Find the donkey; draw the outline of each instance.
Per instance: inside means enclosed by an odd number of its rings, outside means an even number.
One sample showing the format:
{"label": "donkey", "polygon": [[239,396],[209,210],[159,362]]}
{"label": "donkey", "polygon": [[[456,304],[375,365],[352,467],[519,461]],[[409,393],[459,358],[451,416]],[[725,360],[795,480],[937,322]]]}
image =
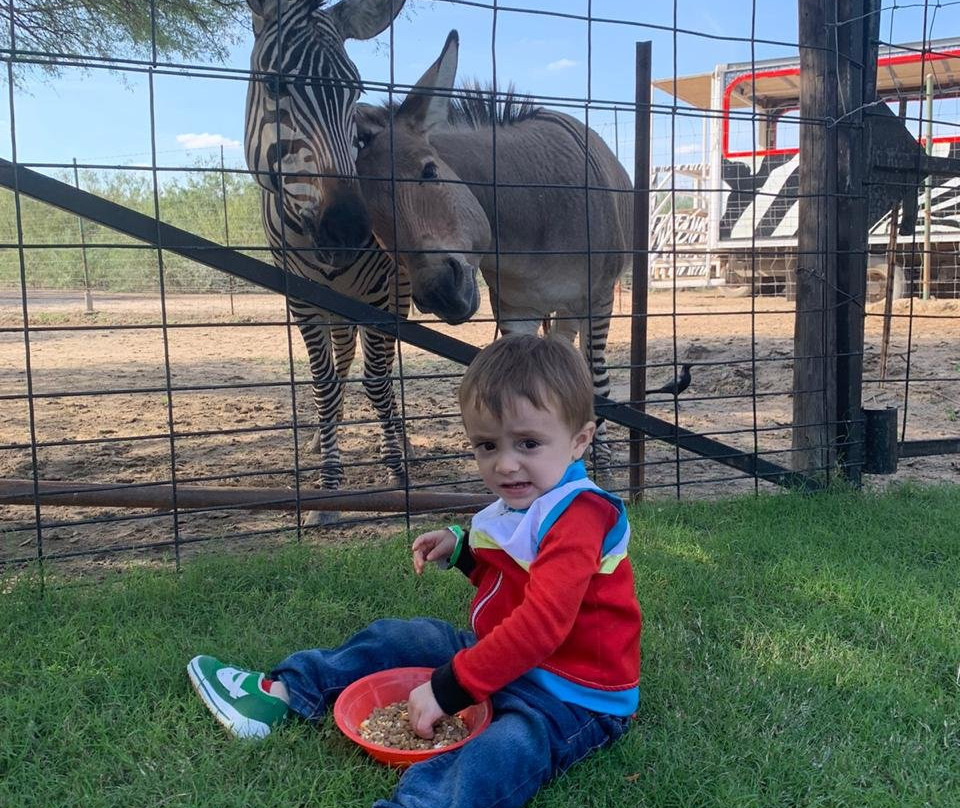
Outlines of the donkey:
{"label": "donkey", "polygon": [[[632,189],[628,174],[598,134],[569,115],[525,103],[510,94],[498,108],[494,93],[477,90],[454,91],[459,39],[452,30],[437,61],[424,74],[398,108],[357,104],[358,172],[378,240],[408,268],[418,306],[444,317],[449,310],[468,307],[477,295],[476,264],[488,286],[493,313],[501,332],[537,332],[542,322],[572,341],[576,336],[593,372],[595,393],[607,396],[610,386],[605,353],[616,282],[631,262]],[[610,451],[601,438],[605,430],[602,422],[598,430],[597,461],[607,463]]]}
{"label": "donkey", "polygon": [[[404,0],[342,0],[331,5],[324,0],[247,0],[252,16],[254,39],[246,107],[245,146],[247,165],[261,188],[261,209],[264,228],[275,264],[285,271],[305,277],[378,308],[405,316],[410,302],[409,280],[373,239],[369,214],[358,189],[355,165],[355,105],[361,90],[359,73],[343,47],[346,39],[370,39],[386,29],[404,6]],[[287,304],[306,345],[320,426],[310,448],[320,454],[320,483],[326,489],[338,489],[344,474],[336,435],[343,408],[343,381],[355,356],[357,328],[304,301],[290,299]],[[360,327],[364,358],[363,385],[382,425],[381,454],[396,480],[404,477],[401,429],[391,377],[396,341],[378,332]]]}

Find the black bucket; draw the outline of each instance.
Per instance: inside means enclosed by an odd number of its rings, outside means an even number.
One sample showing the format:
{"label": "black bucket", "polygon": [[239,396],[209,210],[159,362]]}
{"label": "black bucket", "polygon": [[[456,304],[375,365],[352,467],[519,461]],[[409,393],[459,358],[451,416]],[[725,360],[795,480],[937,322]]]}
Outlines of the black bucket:
{"label": "black bucket", "polygon": [[891,474],[896,473],[898,458],[897,431],[898,427],[898,409],[894,407],[886,407],[881,409],[863,409],[864,421],[864,462],[861,471],[872,474]]}

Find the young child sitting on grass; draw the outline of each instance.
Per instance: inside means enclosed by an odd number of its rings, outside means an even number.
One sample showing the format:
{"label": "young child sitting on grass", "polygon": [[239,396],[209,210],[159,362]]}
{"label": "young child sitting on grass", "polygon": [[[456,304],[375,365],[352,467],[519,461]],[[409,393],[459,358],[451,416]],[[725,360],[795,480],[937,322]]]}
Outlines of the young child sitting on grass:
{"label": "young child sitting on grass", "polygon": [[491,697],[494,716],[490,727],[462,747],[414,765],[404,772],[391,799],[378,801],[374,807],[407,806],[452,808],[524,806],[542,785],[575,762],[623,735],[638,704],[641,620],[627,548],[629,528],[622,502],[587,479],[582,458],[595,433],[592,378],[582,355],[560,337],[506,336],[481,351],[465,372],[458,394],[462,417],[484,483],[500,499],[474,516],[469,533],[455,526],[418,535],[412,546],[414,571],[421,574],[427,562],[459,568],[477,589],[470,610],[471,632],[431,618],[377,620],[336,648],[298,651],[279,664],[269,675],[230,667],[209,656],[197,656],[187,666],[191,683],[217,720],[237,737],[263,737],[293,712],[309,720],[319,720],[347,684],[376,671],[401,666],[433,667],[432,679],[409,692],[408,715],[415,733],[430,738],[435,721]]}

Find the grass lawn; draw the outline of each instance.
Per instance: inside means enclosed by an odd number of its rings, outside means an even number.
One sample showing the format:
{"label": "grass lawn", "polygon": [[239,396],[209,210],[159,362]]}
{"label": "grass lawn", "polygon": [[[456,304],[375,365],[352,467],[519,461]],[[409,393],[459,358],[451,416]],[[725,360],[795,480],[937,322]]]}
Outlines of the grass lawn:
{"label": "grass lawn", "polygon": [[[788,494],[726,501],[643,506],[634,512],[632,554],[644,616],[642,702],[635,725],[622,742],[579,765],[538,794],[531,808],[750,806],[960,806],[960,487],[900,489],[885,495],[833,492],[811,496]],[[0,599],[0,801],[2,808],[177,806],[315,806],[319,808],[366,806],[390,792],[398,774],[370,761],[338,733],[330,718],[317,727],[295,721],[260,744],[232,741],[207,714],[188,684],[184,665],[196,653],[212,653],[237,664],[267,668],[294,649],[330,645],[379,616],[434,615],[462,623],[471,588],[458,573],[431,570],[419,579],[410,571],[407,537],[397,536],[359,546],[293,547],[267,555],[211,558],[189,563],[181,574],[134,572],[109,585],[50,585],[42,595],[27,579],[10,585]]]}

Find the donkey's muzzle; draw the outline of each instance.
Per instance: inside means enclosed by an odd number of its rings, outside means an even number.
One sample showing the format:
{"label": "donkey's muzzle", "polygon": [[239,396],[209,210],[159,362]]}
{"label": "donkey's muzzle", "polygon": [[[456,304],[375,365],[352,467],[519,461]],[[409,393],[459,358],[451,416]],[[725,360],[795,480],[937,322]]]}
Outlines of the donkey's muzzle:
{"label": "donkey's muzzle", "polygon": [[443,259],[443,270],[433,278],[433,282],[419,288],[415,277],[414,282],[413,298],[416,305],[422,312],[434,314],[450,325],[459,325],[470,319],[479,308],[479,289],[476,280],[477,269],[461,258],[450,256]]}

